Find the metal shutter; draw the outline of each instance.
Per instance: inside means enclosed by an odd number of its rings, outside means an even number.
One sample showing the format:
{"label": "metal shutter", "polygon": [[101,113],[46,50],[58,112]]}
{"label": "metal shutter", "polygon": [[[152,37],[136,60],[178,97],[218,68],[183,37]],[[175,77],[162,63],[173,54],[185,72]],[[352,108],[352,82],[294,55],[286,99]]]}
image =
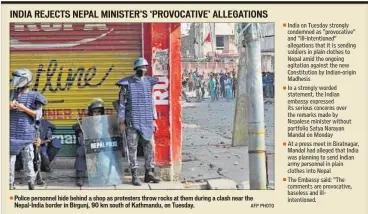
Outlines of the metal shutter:
{"label": "metal shutter", "polygon": [[63,148],[59,155],[64,156],[74,155],[75,138],[71,126],[76,123],[76,116],[86,115],[87,106],[93,98],[101,98],[105,101],[106,114],[115,113],[111,103],[118,98],[119,89],[114,85],[118,80],[133,73],[133,64],[135,59],[142,55],[142,24],[138,23],[54,23],[50,24],[30,23],[21,24],[15,23],[10,26],[11,47],[10,52],[10,73],[19,68],[28,68],[34,73],[32,89],[40,92],[48,99],[49,103],[45,108],[44,118],[49,120],[57,126],[57,136],[63,141]]}

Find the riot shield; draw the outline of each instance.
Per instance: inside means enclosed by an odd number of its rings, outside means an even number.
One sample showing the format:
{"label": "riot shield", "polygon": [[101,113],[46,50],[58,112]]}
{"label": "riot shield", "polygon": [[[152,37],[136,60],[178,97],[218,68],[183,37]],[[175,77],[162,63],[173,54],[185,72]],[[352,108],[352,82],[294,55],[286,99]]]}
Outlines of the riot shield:
{"label": "riot shield", "polygon": [[115,117],[108,115],[103,115],[99,116],[94,116],[84,117],[81,122],[81,125],[84,136],[84,144],[86,156],[87,170],[89,184],[93,186],[100,186],[117,185],[123,183],[123,173],[122,173],[120,160],[121,154],[121,146],[119,134],[119,128],[118,123]]}

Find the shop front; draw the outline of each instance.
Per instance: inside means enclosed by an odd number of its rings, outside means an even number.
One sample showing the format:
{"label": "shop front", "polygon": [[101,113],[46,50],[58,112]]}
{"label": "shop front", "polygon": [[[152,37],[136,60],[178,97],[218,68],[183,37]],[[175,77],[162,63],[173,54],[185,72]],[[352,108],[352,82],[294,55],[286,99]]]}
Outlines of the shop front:
{"label": "shop front", "polygon": [[[77,122],[77,118],[81,118],[87,114],[87,106],[93,98],[100,98],[104,101],[107,114],[116,114],[112,104],[114,100],[118,99],[119,88],[114,85],[120,79],[133,73],[133,65],[136,58],[143,56],[151,63],[149,74],[161,79],[153,91],[157,106],[159,131],[155,135],[156,146],[155,151],[157,164],[162,168],[167,168],[172,172],[173,167],[180,169],[181,149],[181,107],[179,101],[181,88],[180,24],[160,23],[53,23],[28,23],[24,24],[17,23],[11,24],[10,63],[10,73],[19,68],[28,68],[34,73],[32,89],[41,93],[47,98],[49,102],[44,111],[44,118],[56,125],[57,129],[54,136],[60,138],[63,146],[58,155],[62,157],[75,157],[76,140],[71,126]],[[168,174],[172,177],[175,173]]]}

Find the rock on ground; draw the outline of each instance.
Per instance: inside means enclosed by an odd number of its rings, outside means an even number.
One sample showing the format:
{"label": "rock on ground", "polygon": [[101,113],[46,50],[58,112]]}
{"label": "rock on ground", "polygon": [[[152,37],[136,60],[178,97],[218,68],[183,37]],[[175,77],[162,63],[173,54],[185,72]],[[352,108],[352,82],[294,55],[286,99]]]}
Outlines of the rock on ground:
{"label": "rock on ground", "polygon": [[[192,103],[182,102],[182,112],[183,138],[182,145],[183,163],[181,177],[182,180],[204,180],[220,178],[233,180],[238,184],[249,182],[249,174],[248,147],[231,147],[234,116],[235,112],[235,100],[227,103],[224,99],[214,102],[210,102],[209,98],[199,103]],[[265,137],[268,155],[269,177],[270,182],[274,182],[274,104],[273,99],[267,99],[264,104],[265,110],[266,135]]]}

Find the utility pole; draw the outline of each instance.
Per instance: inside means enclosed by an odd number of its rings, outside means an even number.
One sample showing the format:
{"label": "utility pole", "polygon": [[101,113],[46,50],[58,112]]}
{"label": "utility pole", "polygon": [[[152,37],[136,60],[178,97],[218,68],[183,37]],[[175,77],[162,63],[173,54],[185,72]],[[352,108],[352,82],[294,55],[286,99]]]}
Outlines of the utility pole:
{"label": "utility pole", "polygon": [[248,146],[248,114],[247,109],[248,105],[247,82],[246,54],[245,48],[242,42],[244,38],[243,33],[237,30],[243,25],[239,24],[235,30],[236,39],[238,47],[239,62],[238,67],[237,77],[236,96],[236,101],[233,130],[232,146]]}
{"label": "utility pole", "polygon": [[200,58],[203,58],[203,44],[202,46],[203,40],[203,33],[204,23],[200,23],[199,26],[199,49],[200,55],[199,53]]}
{"label": "utility pole", "polygon": [[195,40],[194,45],[194,53],[195,59],[196,59],[200,58],[198,57],[199,53],[198,48],[198,37],[197,33],[198,35],[197,27],[197,23],[193,23],[194,29],[194,42]]}
{"label": "utility pole", "polygon": [[260,24],[256,23],[252,23],[246,31],[245,29],[245,42],[247,47],[248,53],[247,67],[248,73],[248,83],[247,85],[249,90],[248,109],[248,129],[249,145],[248,149],[249,157],[249,169],[250,189],[254,190],[267,189],[266,166],[266,156],[265,133],[264,109],[261,68],[261,54],[260,31]]}

